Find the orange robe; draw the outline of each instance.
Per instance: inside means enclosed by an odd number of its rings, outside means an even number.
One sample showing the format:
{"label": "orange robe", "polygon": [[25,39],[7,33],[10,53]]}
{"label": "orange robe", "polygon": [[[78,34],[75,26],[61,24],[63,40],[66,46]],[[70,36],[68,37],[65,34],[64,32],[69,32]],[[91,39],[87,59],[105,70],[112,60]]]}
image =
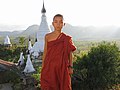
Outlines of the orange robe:
{"label": "orange robe", "polygon": [[72,90],[71,87],[71,78],[68,71],[68,65],[69,57],[68,57],[71,51],[77,50],[76,49],[76,48],[72,42],[72,41],[71,37],[63,33],[61,33],[56,40],[51,41],[47,43],[47,52],[44,62],[44,67],[42,68],[41,77],[41,82],[40,80],[42,90]]}

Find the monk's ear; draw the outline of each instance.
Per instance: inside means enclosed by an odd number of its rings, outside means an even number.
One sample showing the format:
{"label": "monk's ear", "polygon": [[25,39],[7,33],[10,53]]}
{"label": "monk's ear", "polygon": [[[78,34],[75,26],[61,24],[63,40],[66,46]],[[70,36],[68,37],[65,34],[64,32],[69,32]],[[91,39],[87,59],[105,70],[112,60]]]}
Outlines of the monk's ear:
{"label": "monk's ear", "polygon": [[54,25],[53,21],[52,24],[53,25]]}
{"label": "monk's ear", "polygon": [[66,23],[62,24],[65,26]]}

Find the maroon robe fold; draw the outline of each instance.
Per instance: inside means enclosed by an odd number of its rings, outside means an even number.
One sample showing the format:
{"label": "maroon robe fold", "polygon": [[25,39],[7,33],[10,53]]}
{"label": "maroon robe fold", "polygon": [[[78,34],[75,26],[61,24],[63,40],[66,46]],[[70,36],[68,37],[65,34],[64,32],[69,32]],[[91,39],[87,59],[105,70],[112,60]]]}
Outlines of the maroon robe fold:
{"label": "maroon robe fold", "polygon": [[72,42],[72,41],[71,37],[63,33],[61,33],[56,40],[51,41],[47,43],[47,51],[46,56],[44,62],[44,66],[41,73],[41,86],[42,90],[71,90],[71,80],[68,70],[68,65],[69,57],[68,57],[71,51],[77,50],[76,49],[76,48]]}

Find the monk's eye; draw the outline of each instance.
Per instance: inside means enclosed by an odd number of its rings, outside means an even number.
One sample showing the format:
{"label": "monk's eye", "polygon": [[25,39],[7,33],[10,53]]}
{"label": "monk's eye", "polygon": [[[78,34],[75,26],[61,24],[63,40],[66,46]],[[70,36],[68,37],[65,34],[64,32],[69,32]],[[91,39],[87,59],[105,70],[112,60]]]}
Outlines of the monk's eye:
{"label": "monk's eye", "polygon": [[63,23],[62,21],[61,23]]}
{"label": "monk's eye", "polygon": [[58,22],[53,22],[56,23]]}
{"label": "monk's eye", "polygon": [[60,22],[61,23],[63,23],[62,19]]}
{"label": "monk's eye", "polygon": [[54,21],[54,23],[57,23],[57,21]]}

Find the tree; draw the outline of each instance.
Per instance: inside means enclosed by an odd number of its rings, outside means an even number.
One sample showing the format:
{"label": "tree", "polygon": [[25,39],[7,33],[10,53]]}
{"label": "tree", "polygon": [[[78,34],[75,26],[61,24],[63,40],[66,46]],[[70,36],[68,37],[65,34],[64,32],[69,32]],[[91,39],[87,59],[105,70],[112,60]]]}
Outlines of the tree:
{"label": "tree", "polygon": [[[78,74],[81,78],[80,77],[81,81],[80,82],[83,86],[80,87],[85,88],[86,88],[90,90],[107,90],[111,88],[113,88],[114,85],[120,84],[120,57],[119,48],[115,45],[117,44],[112,44],[104,42],[104,43],[99,44],[97,47],[92,47],[90,51],[89,51],[87,55],[85,55],[78,60],[74,64],[75,71],[76,73],[74,74]],[[87,90],[85,89],[84,89],[82,90]]]}
{"label": "tree", "polygon": [[8,49],[4,46],[0,46],[0,59],[7,61],[11,61],[15,63],[17,63],[20,56],[20,52],[24,52],[22,53],[26,54],[27,47],[25,46],[20,46],[22,47],[14,46],[14,45],[10,48],[12,49]]}
{"label": "tree", "polygon": [[0,46],[0,59],[6,60],[7,61],[11,61],[12,55],[13,55],[12,52],[14,52],[10,49],[8,49],[4,46]]}
{"label": "tree", "polygon": [[22,45],[23,46],[25,41],[25,37],[19,37],[19,41],[20,45]]}

